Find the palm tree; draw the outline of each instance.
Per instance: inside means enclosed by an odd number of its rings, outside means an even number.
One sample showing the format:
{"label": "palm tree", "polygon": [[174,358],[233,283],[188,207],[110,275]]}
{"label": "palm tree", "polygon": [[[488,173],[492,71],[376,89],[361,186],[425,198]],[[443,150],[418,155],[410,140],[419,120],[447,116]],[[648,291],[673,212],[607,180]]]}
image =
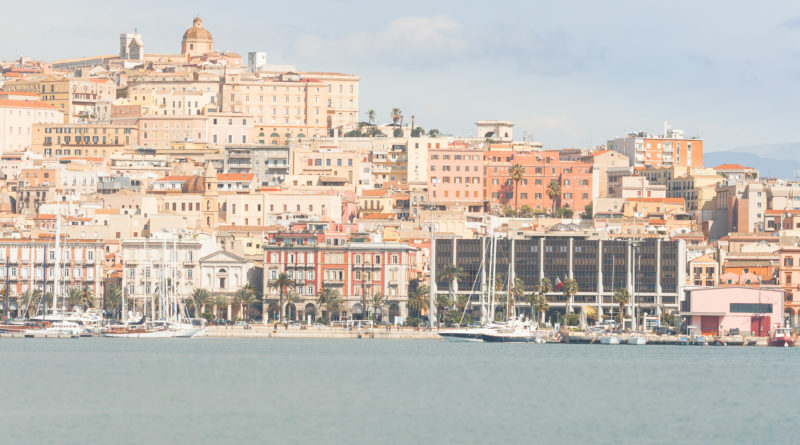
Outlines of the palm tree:
{"label": "palm tree", "polygon": [[34,290],[28,289],[20,295],[21,302],[23,303],[17,305],[20,309],[24,304],[24,309],[23,313],[29,318],[36,313],[38,307],[41,302],[41,290]]}
{"label": "palm tree", "polygon": [[194,288],[190,297],[194,311],[195,318],[201,317],[206,305],[210,302],[211,298],[208,290],[203,288]]}
{"label": "palm tree", "polygon": [[561,188],[560,184],[557,180],[553,179],[548,185],[546,191],[547,196],[551,199],[553,207],[553,214],[555,214],[556,202],[560,202]]}
{"label": "palm tree", "polygon": [[437,325],[439,328],[441,323],[444,319],[445,315],[448,308],[453,305],[454,301],[447,295],[438,294],[435,301],[436,309],[438,316],[438,321]]}
{"label": "palm tree", "polygon": [[385,302],[385,296],[380,292],[378,292],[372,296],[370,303],[372,307],[372,311],[373,313],[372,315],[373,321],[379,309],[381,309]]}
{"label": "palm tree", "polygon": [[624,310],[625,306],[629,304],[630,300],[630,295],[627,288],[620,288],[614,292],[613,298],[615,302],[619,305],[619,314],[620,330],[623,326],[624,314]]}
{"label": "palm tree", "polygon": [[452,264],[449,264],[443,267],[439,275],[439,280],[444,281],[448,283],[449,294],[449,298],[451,302],[455,301],[455,283],[463,274],[463,270],[459,267]]}
{"label": "palm tree", "polygon": [[229,303],[228,297],[221,295],[217,295],[212,298],[212,302],[214,306],[215,312],[214,310],[215,319],[220,319],[220,309],[223,307],[227,307]]}
{"label": "palm tree", "polygon": [[94,300],[91,288],[85,285],[81,286],[74,286],[69,289],[67,297],[68,303],[70,307],[77,306],[81,307],[82,310],[92,306]]}
{"label": "palm tree", "polygon": [[[525,293],[525,286],[524,281],[520,278],[515,278],[509,290],[510,296],[512,297],[509,306],[515,313],[516,304],[517,301],[521,301],[524,297]],[[516,315],[516,313],[512,314],[512,315]]]}
{"label": "palm tree", "polygon": [[548,278],[544,277],[535,285],[535,296],[532,300],[532,305],[534,305],[536,310],[540,315],[541,323],[544,323],[544,315],[549,309],[549,303],[545,295],[553,290],[552,284]]}
{"label": "palm tree", "polygon": [[567,316],[572,312],[573,299],[575,294],[577,293],[578,287],[577,281],[571,278],[568,278],[563,281],[563,288],[562,290],[563,294],[567,299]]}
{"label": "palm tree", "polygon": [[395,126],[402,120],[403,116],[402,111],[398,108],[396,107],[391,109],[390,118]]}
{"label": "palm tree", "polygon": [[370,125],[375,125],[376,113],[374,109],[370,109],[367,111],[367,115],[368,121]]}
{"label": "palm tree", "polygon": [[[285,295],[286,305],[286,319],[289,320],[289,308],[294,305],[301,300],[300,295],[294,291],[290,289]],[[295,306],[295,317],[297,313]]]}
{"label": "palm tree", "polygon": [[318,297],[317,304],[321,312],[323,307],[327,308],[328,322],[332,321],[334,312],[340,310],[341,302],[339,291],[335,289],[327,287],[324,287]]}
{"label": "palm tree", "polygon": [[113,319],[119,318],[117,317],[118,310],[125,310],[120,308],[122,293],[121,286],[113,285],[106,288],[105,293],[103,300],[103,308],[107,311],[111,311]]}
{"label": "palm tree", "polygon": [[281,314],[283,306],[283,302],[287,288],[294,285],[294,281],[290,278],[288,274],[282,271],[277,277],[277,278],[268,283],[268,287],[271,289],[277,289],[279,292],[279,319]]}
{"label": "palm tree", "polygon": [[255,290],[248,284],[238,289],[235,293],[233,298],[233,302],[240,305],[240,316],[243,321],[247,318],[246,310],[248,306],[256,300]]}
{"label": "palm tree", "polygon": [[415,288],[408,297],[407,304],[409,311],[413,311],[417,318],[421,318],[423,310],[428,307],[429,296],[430,290],[428,286],[420,285]]}
{"label": "palm tree", "polygon": [[519,183],[524,177],[526,170],[524,166],[518,163],[514,163],[509,169],[509,177],[514,183],[514,210],[517,211],[518,195],[518,189]]}

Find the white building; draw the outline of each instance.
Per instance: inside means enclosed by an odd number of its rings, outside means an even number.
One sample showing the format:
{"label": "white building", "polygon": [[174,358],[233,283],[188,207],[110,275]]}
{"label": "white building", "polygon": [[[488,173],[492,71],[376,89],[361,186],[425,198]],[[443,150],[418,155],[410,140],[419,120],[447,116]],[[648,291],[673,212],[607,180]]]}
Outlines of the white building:
{"label": "white building", "polygon": [[32,128],[34,124],[43,123],[63,123],[63,113],[55,107],[40,101],[0,99],[0,155],[11,151],[22,152],[30,149],[32,138]]}

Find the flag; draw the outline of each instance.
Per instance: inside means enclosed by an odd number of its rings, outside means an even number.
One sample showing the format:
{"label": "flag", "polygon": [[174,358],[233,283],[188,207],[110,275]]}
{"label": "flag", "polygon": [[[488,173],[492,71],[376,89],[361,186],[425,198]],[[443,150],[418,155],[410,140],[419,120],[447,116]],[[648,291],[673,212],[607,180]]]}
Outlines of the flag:
{"label": "flag", "polygon": [[554,289],[555,291],[559,291],[563,289],[563,284],[558,275],[556,275],[554,282]]}

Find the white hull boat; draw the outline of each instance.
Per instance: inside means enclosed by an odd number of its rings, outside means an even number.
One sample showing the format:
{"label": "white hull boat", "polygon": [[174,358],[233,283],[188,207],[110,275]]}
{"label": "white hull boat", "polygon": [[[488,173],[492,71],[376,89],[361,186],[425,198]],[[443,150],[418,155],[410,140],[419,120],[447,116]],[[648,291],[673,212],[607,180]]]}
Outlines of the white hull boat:
{"label": "white hull boat", "polygon": [[627,344],[632,345],[644,345],[648,342],[647,341],[645,337],[640,335],[633,335],[627,339]]}
{"label": "white hull boat", "polygon": [[608,345],[616,345],[620,344],[620,340],[617,336],[613,335],[606,335],[608,336],[604,336],[600,337],[599,343],[601,344]]}

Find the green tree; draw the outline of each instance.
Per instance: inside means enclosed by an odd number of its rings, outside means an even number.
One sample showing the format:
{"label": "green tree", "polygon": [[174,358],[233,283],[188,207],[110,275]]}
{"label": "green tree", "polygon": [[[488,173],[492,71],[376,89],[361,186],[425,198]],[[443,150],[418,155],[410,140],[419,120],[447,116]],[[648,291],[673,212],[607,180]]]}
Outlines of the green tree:
{"label": "green tree", "polygon": [[561,218],[570,218],[574,215],[574,211],[572,209],[564,207],[558,207],[555,212],[555,216]]}
{"label": "green tree", "polygon": [[92,306],[94,302],[93,294],[91,288],[85,285],[81,286],[74,286],[68,289],[67,300],[69,307],[77,306],[84,310]]}
{"label": "green tree", "polygon": [[430,288],[424,285],[419,285],[410,294],[407,301],[407,304],[409,311],[414,313],[417,318],[421,318],[423,310],[428,307]]}
{"label": "green tree", "polygon": [[19,308],[25,308],[22,312],[28,318],[36,314],[38,308],[41,303],[41,290],[37,289],[34,290],[28,289],[21,294],[20,299],[20,303],[17,304]]}
{"label": "green tree", "polygon": [[528,205],[523,205],[518,212],[519,216],[531,218],[529,217],[533,217],[534,213],[534,209]]}
{"label": "green tree", "polygon": [[546,313],[549,309],[549,303],[545,295],[552,292],[553,288],[552,284],[548,278],[544,277],[535,284],[535,291],[531,296],[532,301],[531,302],[532,306],[539,315],[541,323],[544,323],[544,318]]}
{"label": "green tree", "polygon": [[561,192],[561,185],[556,179],[551,180],[546,189],[547,196],[551,199],[552,203],[552,210],[555,214],[556,204],[560,202]]}
{"label": "green tree", "polygon": [[248,284],[238,288],[233,297],[233,303],[240,305],[240,316],[243,320],[247,318],[246,310],[250,305],[256,301],[256,294],[254,289]]}
{"label": "green tree", "polygon": [[515,311],[511,314],[516,316],[516,303],[523,300],[525,295],[525,284],[522,279],[517,277],[513,281],[509,290],[510,299],[509,304],[510,310]]}
{"label": "green tree", "polygon": [[328,287],[324,287],[318,296],[317,304],[321,312],[323,307],[327,308],[328,321],[333,321],[333,314],[339,310],[341,303],[340,295],[338,290]]}
{"label": "green tree", "polygon": [[107,287],[106,287],[103,300],[103,309],[107,312],[111,312],[113,320],[118,318],[118,312],[125,309],[120,307],[122,295],[122,290],[120,286],[116,285],[112,285]]}
{"label": "green tree", "polygon": [[384,306],[385,302],[385,296],[380,292],[378,292],[372,295],[370,303],[372,307],[372,319],[375,320],[375,317],[379,310]]}
{"label": "green tree", "polygon": [[402,111],[400,110],[401,109],[396,107],[391,110],[390,114],[390,118],[394,126],[398,125],[398,123],[402,121],[403,117]]}
{"label": "green tree", "polygon": [[578,282],[571,278],[566,278],[563,282],[562,294],[566,297],[567,301],[567,314],[571,314],[574,301],[574,297],[578,290]]}
{"label": "green tree", "polygon": [[214,314],[216,319],[221,319],[220,311],[223,307],[227,312],[227,306],[229,305],[229,301],[227,297],[222,295],[217,295],[212,298],[212,302],[214,306]]}
{"label": "green tree", "polygon": [[584,206],[584,211],[581,215],[582,220],[583,219],[592,219],[593,217],[593,203],[588,204]]}
{"label": "green tree", "polygon": [[435,129],[430,129],[428,132],[428,136],[431,137],[436,137],[440,136],[440,132],[439,130],[434,128]]}
{"label": "green tree", "polygon": [[438,317],[439,324],[444,321],[445,316],[449,308],[453,305],[453,300],[447,295],[442,294],[438,294],[436,297],[435,304]]}
{"label": "green tree", "polygon": [[526,171],[525,167],[522,164],[516,163],[509,167],[509,177],[514,183],[514,210],[517,211],[519,182],[524,178]]}
{"label": "green tree", "polygon": [[281,318],[281,314],[283,310],[283,302],[286,295],[287,288],[294,285],[294,281],[290,278],[288,274],[284,272],[282,272],[273,280],[269,282],[268,287],[271,289],[278,290],[279,294],[279,318]]}
{"label": "green tree", "polygon": [[402,128],[398,127],[393,130],[393,136],[396,137],[403,137],[403,132]]}
{"label": "green tree", "polygon": [[449,265],[444,266],[439,274],[439,280],[443,281],[448,283],[449,299],[451,302],[455,302],[455,283],[463,274],[463,270],[459,267],[452,264],[447,264]]}
{"label": "green tree", "polygon": [[374,109],[369,109],[367,112],[367,118],[370,125],[375,125],[376,113]]}
{"label": "green tree", "polygon": [[425,131],[422,127],[416,126],[418,127],[413,128],[411,132],[411,136],[414,137],[420,137],[424,135],[425,135]]}
{"label": "green tree", "polygon": [[291,317],[293,319],[295,319],[297,315],[296,304],[301,301],[301,297],[294,291],[290,289],[285,295],[286,305],[286,311],[285,317],[288,321],[290,318],[290,308],[294,306],[295,310],[294,313],[294,317]]}
{"label": "green tree", "polygon": [[613,297],[614,301],[619,305],[619,318],[620,328],[622,328],[624,317],[624,310],[625,306],[629,304],[630,300],[630,295],[627,288],[620,288],[615,291]]}
{"label": "green tree", "polygon": [[194,317],[199,318],[204,311],[205,313],[205,307],[211,300],[211,298],[208,290],[203,288],[195,288],[192,292],[190,299],[193,309]]}

